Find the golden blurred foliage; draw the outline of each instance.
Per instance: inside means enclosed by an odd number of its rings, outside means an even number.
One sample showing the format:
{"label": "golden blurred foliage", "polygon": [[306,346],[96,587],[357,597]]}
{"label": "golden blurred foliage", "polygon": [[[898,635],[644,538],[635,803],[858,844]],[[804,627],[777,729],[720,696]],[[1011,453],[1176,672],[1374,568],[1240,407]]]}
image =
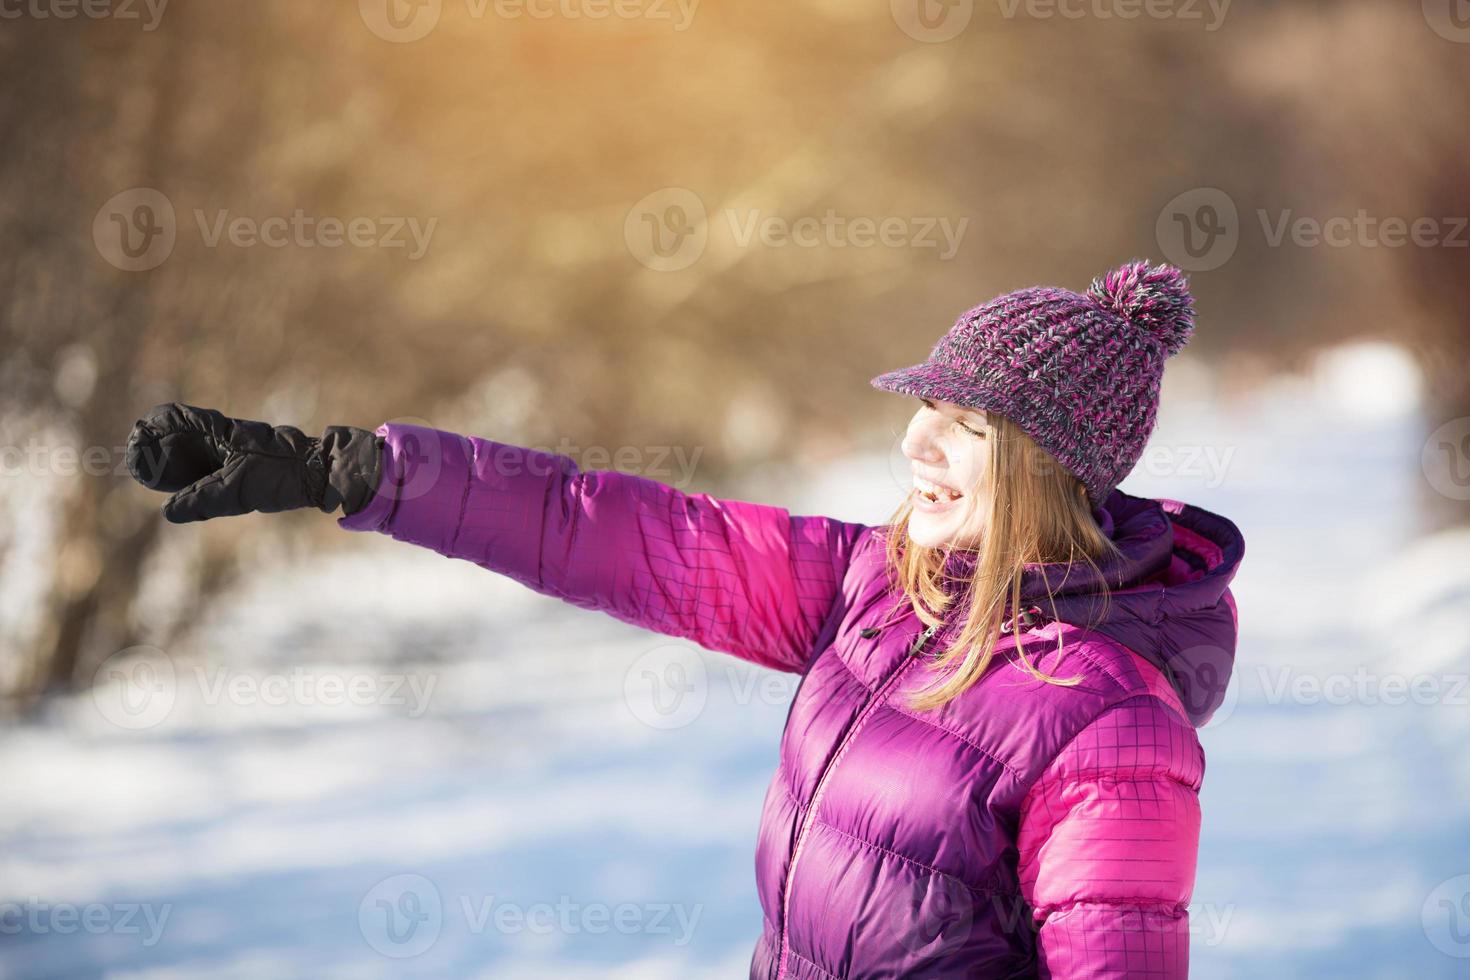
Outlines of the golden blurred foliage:
{"label": "golden blurred foliage", "polygon": [[[961,311],[1001,291],[1044,282],[1083,288],[1093,276],[1134,256],[1179,260],[1165,239],[1171,218],[1215,213],[1213,193],[1237,212],[1226,260],[1193,253],[1201,325],[1189,355],[1223,360],[1243,385],[1346,336],[1379,336],[1408,345],[1424,363],[1438,420],[1470,411],[1467,251],[1448,242],[1452,220],[1470,213],[1467,116],[1454,97],[1470,79],[1470,42],[1414,6],[1356,0],[1240,5],[1107,3],[953,3],[703,5],[691,0],[361,0],[356,4],[99,3],[86,15],[61,0],[29,0],[0,25],[1,231],[0,413],[8,435],[116,451],[144,407],[173,399],[308,429],[406,416],[515,442],[706,447],[696,483],[710,490],[727,468],[794,456],[810,467],[872,443],[895,404],[867,387],[872,374],[918,360]],[[55,566],[33,616],[8,630],[4,685],[15,692],[68,686],[144,632],[134,611],[141,566],[158,548],[157,506],[117,468],[55,481]],[[1388,248],[1357,224],[1344,246],[1271,239],[1281,222],[1359,214],[1437,222],[1438,244]],[[198,604],[230,580],[241,530],[214,527],[195,561]],[[14,507],[4,509],[0,551],[19,540]]]}

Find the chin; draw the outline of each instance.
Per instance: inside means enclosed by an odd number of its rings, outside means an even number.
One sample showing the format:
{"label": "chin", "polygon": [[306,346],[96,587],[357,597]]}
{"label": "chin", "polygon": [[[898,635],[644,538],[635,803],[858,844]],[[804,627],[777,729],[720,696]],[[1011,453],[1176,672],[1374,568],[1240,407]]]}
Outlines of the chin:
{"label": "chin", "polygon": [[911,541],[918,546],[938,548],[947,545],[953,537],[956,528],[951,527],[949,521],[935,522],[922,515],[916,514],[910,516],[908,526],[908,535]]}

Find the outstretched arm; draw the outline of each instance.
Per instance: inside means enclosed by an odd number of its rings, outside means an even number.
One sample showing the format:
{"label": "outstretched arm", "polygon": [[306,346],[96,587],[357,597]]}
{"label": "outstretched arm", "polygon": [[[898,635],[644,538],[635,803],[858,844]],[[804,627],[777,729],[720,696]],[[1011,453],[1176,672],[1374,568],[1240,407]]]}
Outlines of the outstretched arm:
{"label": "outstretched arm", "polygon": [[690,639],[702,646],[784,671],[804,671],[834,608],[845,571],[865,525],[816,516],[793,516],[783,508],[685,493],[653,479],[614,471],[582,471],[566,456],[418,426],[386,424],[376,431],[383,439],[382,473],[374,499],[366,508],[338,522],[348,530],[380,532],[507,575],[535,590],[661,633]]}
{"label": "outstretched arm", "polygon": [[1193,891],[1200,826],[1198,793],[1203,773],[1203,755],[1195,733],[1178,712],[1152,695],[1140,695],[1105,711],[1067,745],[1028,794],[1022,813],[1018,847],[1022,891],[1039,927],[1038,950],[1041,977],[1053,980],[1133,980],[1184,980],[1188,975],[1189,935],[1187,905]]}

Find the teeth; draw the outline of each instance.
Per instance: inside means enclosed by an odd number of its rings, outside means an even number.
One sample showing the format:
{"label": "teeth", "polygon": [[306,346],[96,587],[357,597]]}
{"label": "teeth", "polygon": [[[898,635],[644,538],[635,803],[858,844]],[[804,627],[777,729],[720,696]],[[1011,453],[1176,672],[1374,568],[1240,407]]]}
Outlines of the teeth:
{"label": "teeth", "polygon": [[932,502],[938,502],[942,499],[949,501],[957,500],[962,494],[956,492],[916,477],[915,485],[919,492]]}

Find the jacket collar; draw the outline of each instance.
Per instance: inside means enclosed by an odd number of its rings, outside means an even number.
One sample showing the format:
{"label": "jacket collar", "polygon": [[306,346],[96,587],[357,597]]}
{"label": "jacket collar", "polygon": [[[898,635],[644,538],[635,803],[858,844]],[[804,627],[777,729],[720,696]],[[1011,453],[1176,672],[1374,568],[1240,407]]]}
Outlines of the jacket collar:
{"label": "jacket collar", "polygon": [[[1103,633],[1158,665],[1177,691],[1195,726],[1204,725],[1223,701],[1233,666],[1237,632],[1236,609],[1228,588],[1244,555],[1244,540],[1237,526],[1220,515],[1169,498],[1140,498],[1115,489],[1092,515],[1120,552],[1094,568],[1082,562],[1027,565],[1022,581],[1022,610],[1039,609],[1042,621],[1056,619]],[[961,597],[954,616],[964,615],[963,589],[974,571],[980,553],[972,549],[953,549],[945,556],[942,588]]]}

